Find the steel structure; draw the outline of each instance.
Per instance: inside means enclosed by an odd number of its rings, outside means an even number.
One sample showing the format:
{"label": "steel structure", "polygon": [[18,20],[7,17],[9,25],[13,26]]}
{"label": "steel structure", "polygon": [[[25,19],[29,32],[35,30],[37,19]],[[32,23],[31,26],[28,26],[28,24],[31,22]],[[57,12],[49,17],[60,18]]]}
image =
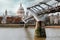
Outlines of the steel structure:
{"label": "steel structure", "polygon": [[[27,8],[27,10],[29,10],[31,13],[32,16],[29,17],[24,19],[25,20],[25,23],[28,20],[29,21],[29,19],[32,19],[33,18],[36,19],[36,21],[40,21],[40,20],[43,20],[44,21],[43,19],[46,18],[48,14],[50,14],[50,13],[60,12],[60,5],[59,4],[60,2],[57,1],[55,1],[55,3],[52,4],[49,4],[49,2],[46,3],[45,2],[41,2],[36,5],[34,5],[34,6],[30,7]],[[40,8],[40,9],[39,8]],[[33,16],[33,17],[32,17]]]}

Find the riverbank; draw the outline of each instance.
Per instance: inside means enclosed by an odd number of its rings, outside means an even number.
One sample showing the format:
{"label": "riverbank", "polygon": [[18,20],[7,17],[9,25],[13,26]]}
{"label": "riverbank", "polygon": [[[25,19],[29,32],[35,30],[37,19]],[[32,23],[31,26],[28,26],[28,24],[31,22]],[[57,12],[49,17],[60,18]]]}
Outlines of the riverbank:
{"label": "riverbank", "polygon": [[[16,28],[20,27],[24,27],[24,24],[0,24],[0,27],[12,27],[12,28],[16,27]],[[35,24],[25,24],[29,27],[35,27]]]}
{"label": "riverbank", "polygon": [[60,26],[46,26],[46,28],[60,28]]}
{"label": "riverbank", "polygon": [[[24,27],[24,24],[0,24],[0,27],[5,27],[9,28],[10,27],[15,28]],[[60,28],[60,26],[44,26],[47,28]],[[35,24],[25,24],[29,27],[35,27]]]}

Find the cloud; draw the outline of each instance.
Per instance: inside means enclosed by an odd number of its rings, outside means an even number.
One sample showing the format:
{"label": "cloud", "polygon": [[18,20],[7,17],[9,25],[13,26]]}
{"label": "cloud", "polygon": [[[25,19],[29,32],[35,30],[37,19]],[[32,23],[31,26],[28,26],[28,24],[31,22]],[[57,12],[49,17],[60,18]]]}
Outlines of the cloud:
{"label": "cloud", "polygon": [[31,6],[40,2],[44,0],[0,0],[0,14],[1,12],[4,13],[4,10],[8,9],[6,10],[11,11],[13,11],[15,14],[18,9],[21,1],[21,3],[22,3],[24,8]]}

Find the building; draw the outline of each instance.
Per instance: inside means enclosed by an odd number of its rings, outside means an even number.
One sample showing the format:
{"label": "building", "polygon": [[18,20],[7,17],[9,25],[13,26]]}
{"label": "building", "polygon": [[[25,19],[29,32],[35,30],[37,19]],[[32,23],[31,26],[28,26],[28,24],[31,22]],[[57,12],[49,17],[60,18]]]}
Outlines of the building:
{"label": "building", "polygon": [[9,24],[14,23],[12,24],[17,24],[21,22],[22,20],[22,18],[25,12],[23,6],[22,8],[22,4],[20,4],[20,6],[17,12],[17,15],[15,16],[9,16],[6,14],[8,14],[6,9],[4,14],[3,15],[3,16],[0,17],[0,23],[2,23],[7,24],[5,23]]}
{"label": "building", "polygon": [[17,15],[22,18],[25,12],[23,7],[21,3],[20,6],[17,12]]}
{"label": "building", "polygon": [[58,14],[52,14],[47,17],[45,22],[47,23],[45,24],[52,25],[60,25],[60,13],[56,13]]}
{"label": "building", "polygon": [[3,18],[1,22],[2,24],[6,24],[7,12],[7,11],[6,9],[4,15],[3,13]]}

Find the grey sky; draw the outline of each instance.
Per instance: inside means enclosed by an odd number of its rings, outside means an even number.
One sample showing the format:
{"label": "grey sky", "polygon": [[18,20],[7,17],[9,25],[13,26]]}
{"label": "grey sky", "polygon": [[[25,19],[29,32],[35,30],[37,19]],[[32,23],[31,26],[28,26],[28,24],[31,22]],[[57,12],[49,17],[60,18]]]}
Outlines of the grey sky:
{"label": "grey sky", "polygon": [[0,0],[0,15],[2,12],[3,14],[6,9],[9,11],[13,11],[12,12],[16,13],[17,9],[18,10],[20,3],[22,3],[24,8],[34,5],[42,1],[45,1],[43,2],[48,1],[50,0]]}

